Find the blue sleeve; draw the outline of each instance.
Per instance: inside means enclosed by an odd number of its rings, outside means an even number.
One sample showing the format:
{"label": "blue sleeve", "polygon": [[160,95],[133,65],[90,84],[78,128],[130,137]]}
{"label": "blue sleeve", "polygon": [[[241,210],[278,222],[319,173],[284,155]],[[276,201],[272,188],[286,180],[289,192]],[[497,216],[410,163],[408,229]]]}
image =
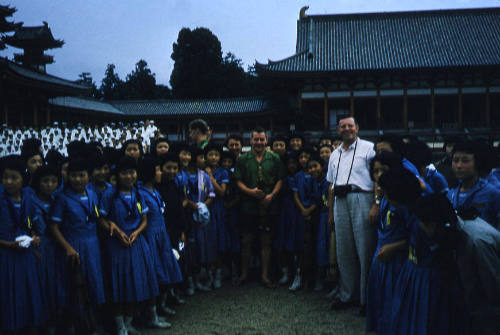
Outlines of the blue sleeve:
{"label": "blue sleeve", "polygon": [[210,178],[206,172],[202,172],[205,174],[205,180],[206,186],[208,190],[208,197],[215,197],[215,193],[213,185],[210,179]]}
{"label": "blue sleeve", "polygon": [[63,193],[59,193],[56,198],[49,215],[50,216],[50,220],[56,223],[60,223],[63,221],[64,209],[66,204],[65,197]]}
{"label": "blue sleeve", "polygon": [[99,206],[99,214],[104,217],[106,217],[110,215],[111,207],[113,199],[114,189],[115,188],[108,188],[103,194],[100,201]]}
{"label": "blue sleeve", "polygon": [[448,184],[445,178],[442,174],[437,171],[436,170],[432,178],[432,184],[431,186],[436,193],[444,193],[448,192]]}
{"label": "blue sleeve", "polygon": [[142,215],[150,213],[149,212],[149,208],[146,202],[146,196],[138,190],[137,193],[137,205],[140,206],[140,212]]}
{"label": "blue sleeve", "polygon": [[294,192],[298,192],[299,189],[300,179],[299,173],[298,173],[292,178],[290,178],[290,189]]}
{"label": "blue sleeve", "polygon": [[228,171],[225,169],[222,170],[221,179],[221,184],[229,184],[230,180]]}

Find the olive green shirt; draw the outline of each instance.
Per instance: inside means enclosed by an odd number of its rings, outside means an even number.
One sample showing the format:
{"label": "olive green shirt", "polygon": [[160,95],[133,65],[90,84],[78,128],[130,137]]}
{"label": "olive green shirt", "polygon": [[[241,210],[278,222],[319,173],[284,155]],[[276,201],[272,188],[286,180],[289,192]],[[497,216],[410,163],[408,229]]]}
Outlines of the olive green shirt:
{"label": "olive green shirt", "polygon": [[[285,177],[285,168],[280,158],[277,154],[266,150],[261,162],[259,163],[252,151],[240,155],[236,162],[234,173],[235,179],[240,180],[247,187],[252,189],[257,187],[262,190],[268,195],[272,192],[277,182]],[[242,193],[241,208],[244,213],[254,214],[259,213],[259,200]],[[274,198],[268,209],[268,214],[279,214],[279,205]]]}

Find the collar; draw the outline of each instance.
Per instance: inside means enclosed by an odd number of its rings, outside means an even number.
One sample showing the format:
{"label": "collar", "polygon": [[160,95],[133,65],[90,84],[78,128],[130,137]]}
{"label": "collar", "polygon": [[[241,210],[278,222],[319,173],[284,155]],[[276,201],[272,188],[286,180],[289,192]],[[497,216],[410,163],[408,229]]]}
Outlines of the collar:
{"label": "collar", "polygon": [[356,140],[349,146],[347,150],[344,150],[343,147],[343,142],[339,147],[342,152],[344,152],[348,151],[354,148],[357,143],[359,139],[359,137],[356,137]]}

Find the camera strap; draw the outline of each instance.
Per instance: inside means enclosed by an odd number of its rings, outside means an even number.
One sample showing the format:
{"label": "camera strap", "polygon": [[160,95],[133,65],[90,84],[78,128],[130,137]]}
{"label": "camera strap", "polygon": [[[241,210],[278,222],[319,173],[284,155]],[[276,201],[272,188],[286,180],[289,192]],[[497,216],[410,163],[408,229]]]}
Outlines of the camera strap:
{"label": "camera strap", "polygon": [[[356,139],[353,155],[350,168],[346,185],[348,185],[349,181],[353,166],[355,156],[358,142],[358,139]],[[338,176],[338,174],[340,166],[340,162],[342,154],[342,147],[341,146],[339,152],[340,152],[338,161],[336,174],[334,184],[335,187]]]}

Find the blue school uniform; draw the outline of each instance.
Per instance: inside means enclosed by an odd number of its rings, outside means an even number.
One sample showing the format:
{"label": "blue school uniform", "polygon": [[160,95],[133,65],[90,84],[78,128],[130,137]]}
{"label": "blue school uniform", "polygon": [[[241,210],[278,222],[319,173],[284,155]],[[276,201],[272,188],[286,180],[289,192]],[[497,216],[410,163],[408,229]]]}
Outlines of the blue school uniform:
{"label": "blue school uniform", "polygon": [[318,199],[317,199],[319,210],[319,220],[316,239],[316,262],[317,266],[322,267],[328,266],[330,262],[330,230],[328,224],[328,198],[329,184],[325,177],[319,182],[318,189]]}
{"label": "blue school uniform", "polygon": [[444,176],[439,172],[435,169],[427,168],[427,171],[424,180],[432,189],[435,193],[447,193],[448,191],[448,184]]}
{"label": "blue school uniform", "polygon": [[[45,292],[40,271],[40,266],[36,256],[34,247],[19,250],[0,246],[0,330],[8,332],[30,327],[40,326],[48,317],[45,301]],[[27,211],[30,206],[30,199],[27,193],[23,191],[21,202],[15,202],[3,191],[0,196],[0,240],[12,242],[20,235],[27,235],[32,223]]]}
{"label": "blue school uniform", "polygon": [[287,176],[284,180],[281,195],[282,204],[275,240],[274,238],[273,247],[278,250],[285,250],[290,252],[294,252],[294,240],[296,223],[299,213],[294,200],[295,178],[294,176]]}
{"label": "blue school uniform", "polygon": [[51,199],[50,202],[43,202],[34,194],[28,212],[31,218],[33,233],[41,238],[39,249],[41,257],[41,274],[46,294],[48,308],[51,313],[55,312],[58,307],[64,306],[66,297],[65,286],[60,284],[64,279],[64,263],[60,255],[64,254],[64,250],[59,246],[53,238],[48,226],[50,222],[49,214],[55,199]]}
{"label": "blue school uniform", "polygon": [[[223,197],[216,196],[210,208],[211,218],[212,224],[211,228],[215,229],[214,233],[216,237],[217,252],[220,254],[227,252],[230,248],[230,243],[228,231],[226,224],[226,210],[224,206],[224,202]],[[226,184],[227,189],[229,182],[229,175],[227,170],[219,166],[213,173],[214,178],[219,185]]]}
{"label": "blue school uniform", "polygon": [[378,233],[378,244],[372,260],[368,279],[367,290],[367,308],[366,327],[367,332],[375,332],[378,334],[388,334],[389,329],[394,287],[402,266],[407,257],[407,249],[396,252],[391,260],[386,263],[378,261],[376,257],[381,247],[391,243],[403,240],[408,240],[408,233],[407,226],[410,219],[410,215],[407,207],[403,206],[394,207],[383,197],[380,206]]}
{"label": "blue school uniform", "polygon": [[476,183],[468,192],[459,192],[462,184],[460,180],[458,187],[449,190],[448,194],[448,198],[455,209],[461,208],[465,209],[476,208],[479,213],[479,217],[498,229],[497,223],[500,218],[500,191],[481,177]]}
{"label": "blue school uniform", "polygon": [[[298,193],[299,199],[304,207],[307,208],[311,206],[315,203],[315,194],[317,194],[317,184],[312,176],[300,170],[295,176],[295,187],[293,191]],[[305,219],[298,209],[295,230],[292,232],[293,236],[294,251],[301,251],[304,247],[304,237],[306,233],[314,231],[313,222],[309,221],[307,224]]]}
{"label": "blue school uniform", "polygon": [[466,317],[463,308],[464,302],[459,300],[459,290],[456,282],[442,282],[440,265],[438,259],[438,255],[440,246],[423,231],[417,218],[412,215],[407,219],[409,234],[409,254],[402,267],[394,288],[392,303],[391,320],[388,331],[384,334],[409,335],[446,334],[467,334]]}
{"label": "blue school uniform", "polygon": [[[217,251],[215,231],[212,220],[206,225],[204,227],[194,222],[193,231],[197,247],[198,259],[199,264],[205,264],[216,261]],[[210,197],[215,197],[213,186],[208,175],[205,171],[199,170],[195,173],[188,173],[188,196],[190,200],[196,203],[200,202],[204,202]],[[201,185],[201,189],[199,189],[199,184]],[[198,180],[203,177],[202,181]]]}
{"label": "blue school uniform", "polygon": [[[97,236],[96,222],[99,216],[97,195],[89,189],[86,189],[86,195],[77,194],[69,188],[65,188],[61,193],[57,194],[50,213],[50,220],[54,223],[58,224],[61,233],[67,241],[75,250],[79,254],[81,265],[82,273],[88,288],[90,301],[94,304],[103,304],[105,300],[101,259],[101,253]],[[59,256],[56,262],[62,264],[63,269],[61,284],[65,286],[66,293],[66,299],[65,304],[71,304],[74,292],[71,287],[71,280],[70,271],[72,271],[70,266],[66,261],[66,256],[64,250]]]}
{"label": "blue school uniform", "polygon": [[165,285],[182,282],[182,274],[178,263],[173,253],[170,241],[166,228],[164,215],[165,209],[165,204],[159,193],[156,189],[152,190],[142,186],[139,191],[145,204],[149,210],[147,215],[148,219],[145,235],[147,241],[150,247],[159,284]]}
{"label": "blue school uniform", "polygon": [[[239,228],[240,212],[240,208],[239,204],[235,204],[233,207],[226,209],[226,223],[230,244],[230,252],[235,253],[240,253],[240,241]],[[235,197],[238,197],[240,192],[237,186],[232,171],[229,174],[229,183],[226,188],[225,201],[233,201]]]}
{"label": "blue school uniform", "polygon": [[106,190],[112,186],[111,184],[107,182],[105,183],[106,187],[106,189],[104,190],[102,190],[98,187],[93,182],[89,182],[89,183],[87,186],[87,188],[92,190],[97,196],[99,201],[99,203],[102,198],[102,196]]}
{"label": "blue school uniform", "polygon": [[[116,303],[128,303],[149,300],[159,295],[159,288],[152,253],[144,234],[139,234],[135,242],[130,246],[123,246],[117,237],[109,238],[106,244],[107,250],[106,255],[109,268],[108,274],[112,301]],[[149,210],[134,185],[130,194],[125,194],[116,190],[116,187],[111,187],[104,192],[99,208],[99,213],[113,222],[129,237],[139,226],[143,215],[148,214]]]}

